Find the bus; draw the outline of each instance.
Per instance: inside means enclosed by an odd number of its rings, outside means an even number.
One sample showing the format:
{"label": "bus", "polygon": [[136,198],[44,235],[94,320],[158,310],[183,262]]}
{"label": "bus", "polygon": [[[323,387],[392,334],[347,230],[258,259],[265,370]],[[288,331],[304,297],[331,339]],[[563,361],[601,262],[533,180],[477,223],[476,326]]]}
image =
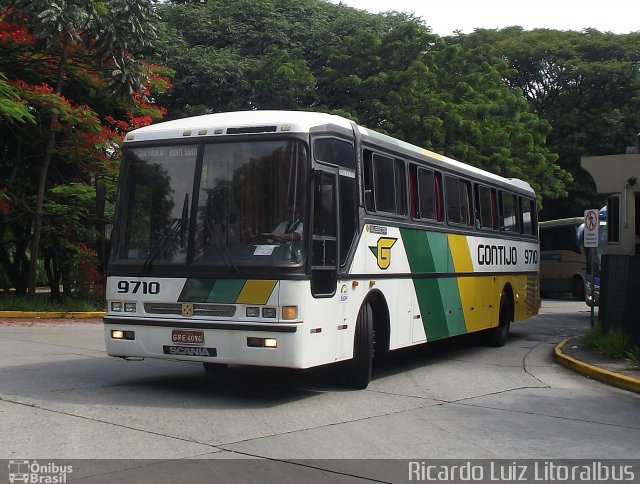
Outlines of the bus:
{"label": "bus", "polygon": [[[539,222],[540,247],[541,251],[540,280],[541,294],[545,296],[570,293],[572,298],[585,301],[588,305],[592,305],[590,282],[591,278],[589,264],[589,251],[584,246],[584,217],[568,218]],[[607,242],[606,207],[599,211],[600,220],[599,239],[595,260],[596,284],[594,291],[594,297],[598,306],[600,262]]]}
{"label": "bus", "polygon": [[125,136],[106,289],[107,305],[104,326],[107,354],[128,359],[155,358],[202,362],[206,371],[216,372],[233,364],[303,369],[337,363],[353,388],[366,388],[370,381],[374,355],[452,336],[478,332],[494,346],[505,345],[511,324],[537,314],[539,307],[539,251],[535,192],[526,181],[507,179],[376,132],[339,116],[316,112],[254,111],[213,114],[159,123],[135,130]]}
{"label": "bus", "polygon": [[569,292],[574,299],[583,300],[585,296],[585,279],[587,264],[587,253],[584,247],[583,239],[584,225],[584,217],[568,218],[539,222],[541,259],[540,270],[540,285],[542,295],[546,297],[555,293],[561,294]]}

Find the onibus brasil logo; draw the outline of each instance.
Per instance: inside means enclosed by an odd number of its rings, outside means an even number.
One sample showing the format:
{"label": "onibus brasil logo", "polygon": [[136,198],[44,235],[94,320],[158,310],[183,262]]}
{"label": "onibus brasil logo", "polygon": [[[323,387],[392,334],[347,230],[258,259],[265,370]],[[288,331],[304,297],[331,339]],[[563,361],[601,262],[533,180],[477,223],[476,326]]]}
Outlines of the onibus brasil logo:
{"label": "onibus brasil logo", "polygon": [[376,246],[369,246],[369,248],[376,258],[377,260],[377,264],[380,269],[385,270],[390,266],[391,262],[391,249],[396,242],[398,238],[384,237],[379,238]]}
{"label": "onibus brasil logo", "polygon": [[52,462],[40,463],[36,460],[9,460],[8,466],[9,480],[10,484],[18,483],[37,484],[65,484],[67,481],[67,474],[73,473],[73,466],[69,465],[59,465]]}

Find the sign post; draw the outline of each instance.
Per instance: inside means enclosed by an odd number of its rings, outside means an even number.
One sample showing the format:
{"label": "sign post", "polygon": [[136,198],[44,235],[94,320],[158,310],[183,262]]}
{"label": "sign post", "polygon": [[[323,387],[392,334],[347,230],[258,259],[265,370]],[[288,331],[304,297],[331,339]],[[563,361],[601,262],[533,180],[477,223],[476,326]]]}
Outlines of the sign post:
{"label": "sign post", "polygon": [[599,211],[596,209],[589,209],[584,212],[584,247],[589,249],[589,256],[591,280],[590,286],[591,296],[591,314],[590,325],[593,329],[595,322],[595,318],[594,314],[595,308],[595,275],[594,270],[595,254],[598,246],[599,238]]}

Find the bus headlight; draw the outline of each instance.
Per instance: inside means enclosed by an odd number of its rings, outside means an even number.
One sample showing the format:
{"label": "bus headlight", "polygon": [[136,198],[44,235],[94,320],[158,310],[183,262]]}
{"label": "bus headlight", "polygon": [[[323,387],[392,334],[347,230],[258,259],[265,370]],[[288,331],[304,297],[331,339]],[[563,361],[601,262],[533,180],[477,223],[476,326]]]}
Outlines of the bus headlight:
{"label": "bus headlight", "polygon": [[277,313],[275,308],[267,308],[267,307],[262,309],[262,317],[265,318],[276,318],[276,315]]}
{"label": "bus headlight", "polygon": [[127,312],[136,312],[136,303],[132,302],[126,302],[124,305],[124,311]]}
{"label": "bus headlight", "polygon": [[251,337],[247,337],[247,346],[253,348],[277,348],[277,338],[267,338]]}
{"label": "bus headlight", "polygon": [[123,303],[121,302],[111,302],[111,310],[114,312],[122,312],[123,308]]}
{"label": "bus headlight", "polygon": [[260,308],[258,307],[247,307],[246,310],[246,316],[249,317],[260,317]]}
{"label": "bus headlight", "polygon": [[121,340],[135,340],[135,333],[134,331],[126,330],[111,330],[111,337],[112,339]]}

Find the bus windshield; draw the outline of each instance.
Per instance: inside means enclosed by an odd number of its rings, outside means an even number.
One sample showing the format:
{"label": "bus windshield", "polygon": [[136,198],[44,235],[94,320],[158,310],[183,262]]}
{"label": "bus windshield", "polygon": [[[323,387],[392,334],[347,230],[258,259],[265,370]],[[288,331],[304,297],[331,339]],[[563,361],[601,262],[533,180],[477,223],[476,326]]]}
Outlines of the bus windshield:
{"label": "bus windshield", "polygon": [[[166,265],[217,266],[235,270],[246,267],[299,265],[304,258],[305,175],[308,163],[307,147],[299,140],[277,140],[208,143],[201,147],[194,145],[148,146],[128,149],[124,151],[121,187],[118,202],[115,239],[112,262],[146,267]],[[202,161],[197,160],[202,148]]]}

